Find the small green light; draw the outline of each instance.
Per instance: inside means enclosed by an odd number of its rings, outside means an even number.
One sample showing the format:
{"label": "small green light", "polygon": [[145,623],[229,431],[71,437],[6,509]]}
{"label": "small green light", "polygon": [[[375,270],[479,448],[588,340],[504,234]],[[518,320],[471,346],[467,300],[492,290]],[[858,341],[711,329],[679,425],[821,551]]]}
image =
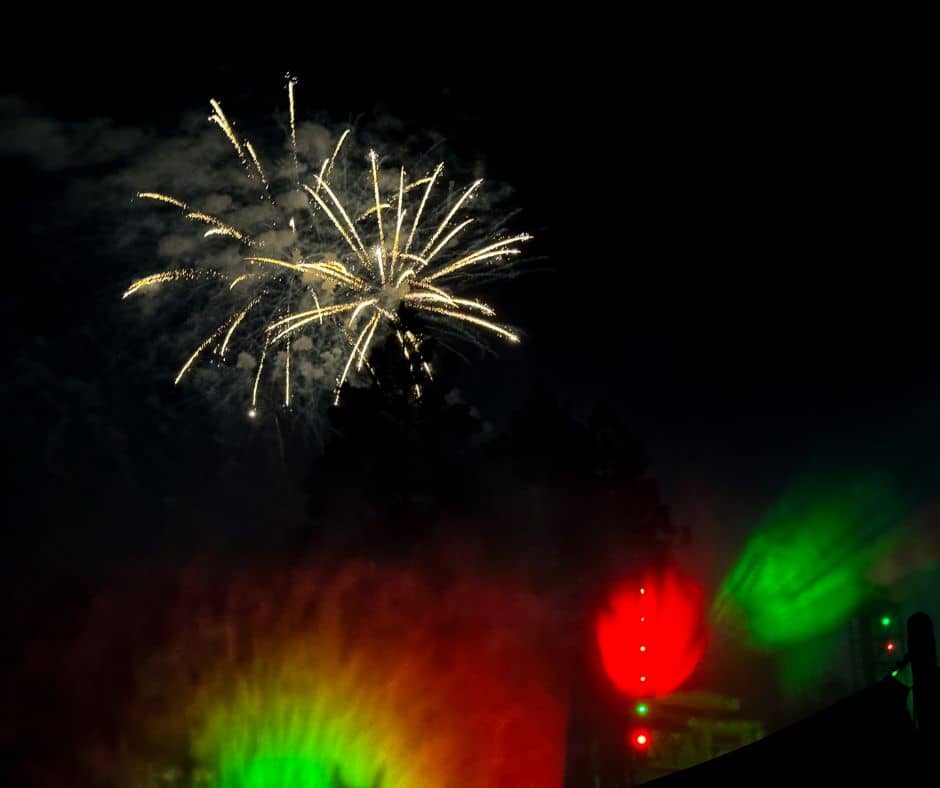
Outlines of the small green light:
{"label": "small green light", "polygon": [[880,621],[882,627],[886,628],[890,626],[893,620],[888,616],[883,616]]}
{"label": "small green light", "polygon": [[639,703],[636,707],[636,712],[638,715],[645,716],[649,712],[649,708],[647,704],[643,703]]}
{"label": "small green light", "polygon": [[897,676],[899,672],[898,670],[893,670],[891,674],[892,677],[897,677]]}

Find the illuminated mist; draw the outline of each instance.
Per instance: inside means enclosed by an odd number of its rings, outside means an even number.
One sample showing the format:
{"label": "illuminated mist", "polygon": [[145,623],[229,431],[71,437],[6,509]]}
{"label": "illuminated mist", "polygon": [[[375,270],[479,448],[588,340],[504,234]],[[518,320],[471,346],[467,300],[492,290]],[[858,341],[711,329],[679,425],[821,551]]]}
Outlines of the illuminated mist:
{"label": "illuminated mist", "polygon": [[108,752],[99,765],[99,777],[123,786],[145,784],[156,775],[174,776],[180,785],[205,785],[214,788],[347,788],[463,786],[560,786],[563,766],[565,714],[559,680],[558,640],[546,606],[524,591],[498,582],[466,579],[442,588],[430,586],[412,572],[358,564],[332,572],[296,571],[280,577],[238,577],[223,584],[190,578],[169,618],[168,638],[139,668],[135,681],[138,690],[126,710],[126,742],[122,752]]}
{"label": "illuminated mist", "polygon": [[767,648],[787,647],[826,633],[845,623],[873,588],[869,577],[874,566],[889,553],[898,540],[897,528],[904,513],[889,484],[876,476],[864,475],[848,480],[819,475],[808,477],[787,491],[752,533],[739,558],[722,583],[712,607],[714,622],[752,645]]}
{"label": "illuminated mist", "polygon": [[596,621],[596,636],[605,672],[619,691],[633,697],[657,697],[669,694],[687,680],[703,656],[707,642],[703,589],[698,583],[670,567],[660,573],[649,572],[632,581],[621,584],[611,595],[606,609],[599,614]]}

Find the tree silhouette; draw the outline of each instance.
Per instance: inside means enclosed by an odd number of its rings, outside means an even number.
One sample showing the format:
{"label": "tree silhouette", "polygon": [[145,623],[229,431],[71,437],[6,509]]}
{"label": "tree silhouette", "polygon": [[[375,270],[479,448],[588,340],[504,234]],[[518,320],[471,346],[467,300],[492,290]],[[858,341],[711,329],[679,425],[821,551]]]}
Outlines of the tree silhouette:
{"label": "tree silhouette", "polygon": [[383,349],[372,354],[376,382],[366,388],[345,388],[339,405],[328,413],[330,435],[322,455],[315,461],[308,482],[309,537],[318,542],[339,542],[347,549],[384,554],[404,552],[421,543],[435,521],[452,511],[472,511],[474,501],[466,482],[471,478],[465,471],[477,463],[471,457],[479,452],[480,420],[454,393],[454,369],[446,363],[436,363],[434,383],[423,386],[420,398],[415,395],[414,380],[400,364],[391,362],[389,356],[398,351],[391,336]]}
{"label": "tree silhouette", "polygon": [[345,388],[340,404],[329,412],[330,435],[323,453],[314,464],[308,483],[310,527],[305,534],[313,543],[377,555],[408,553],[421,547],[434,529],[465,527],[490,561],[512,561],[522,557],[574,577],[589,573],[603,583],[637,558],[645,562],[662,560],[676,535],[654,482],[646,476],[648,461],[643,447],[611,403],[598,403],[582,421],[546,387],[535,386],[513,415],[509,430],[492,438],[485,434],[478,413],[460,398],[455,387],[458,369],[449,356],[435,360],[435,379],[424,383],[420,400],[414,394],[414,379],[394,355],[399,352],[393,337],[374,355],[375,382],[367,388]]}

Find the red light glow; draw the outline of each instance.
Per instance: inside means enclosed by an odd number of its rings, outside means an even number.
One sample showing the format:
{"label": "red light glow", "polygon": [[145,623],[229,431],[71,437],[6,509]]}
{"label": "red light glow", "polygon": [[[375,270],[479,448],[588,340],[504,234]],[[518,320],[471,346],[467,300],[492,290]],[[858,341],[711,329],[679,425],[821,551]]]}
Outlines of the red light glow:
{"label": "red light glow", "polygon": [[888,652],[893,652],[896,648],[894,643],[892,642],[888,642],[885,647]]}
{"label": "red light glow", "polygon": [[696,582],[673,569],[668,569],[657,575],[650,573],[642,577],[642,584],[627,582],[617,587],[596,619],[595,631],[605,672],[618,690],[629,696],[646,698],[666,695],[679,687],[691,674],[703,655],[707,640],[703,590]]}
{"label": "red light glow", "polygon": [[635,729],[630,731],[627,737],[628,742],[635,750],[645,750],[649,747],[651,740],[649,732],[644,729]]}

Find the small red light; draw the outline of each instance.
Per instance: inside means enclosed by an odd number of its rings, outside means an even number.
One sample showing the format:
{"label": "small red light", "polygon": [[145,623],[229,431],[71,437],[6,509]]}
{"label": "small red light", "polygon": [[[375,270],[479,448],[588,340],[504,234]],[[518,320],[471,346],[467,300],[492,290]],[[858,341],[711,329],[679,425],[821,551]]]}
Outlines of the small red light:
{"label": "small red light", "polygon": [[629,744],[635,749],[641,751],[645,750],[650,746],[651,738],[649,731],[646,729],[635,729],[630,732],[628,739]]}
{"label": "small red light", "polygon": [[895,644],[892,642],[888,642],[885,647],[887,651],[892,652],[895,650]]}

